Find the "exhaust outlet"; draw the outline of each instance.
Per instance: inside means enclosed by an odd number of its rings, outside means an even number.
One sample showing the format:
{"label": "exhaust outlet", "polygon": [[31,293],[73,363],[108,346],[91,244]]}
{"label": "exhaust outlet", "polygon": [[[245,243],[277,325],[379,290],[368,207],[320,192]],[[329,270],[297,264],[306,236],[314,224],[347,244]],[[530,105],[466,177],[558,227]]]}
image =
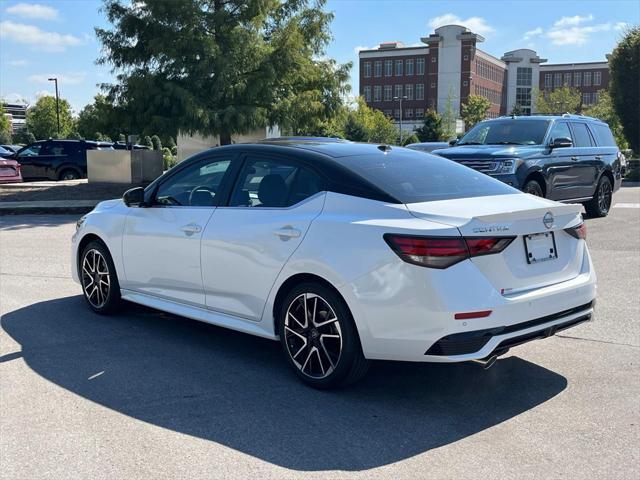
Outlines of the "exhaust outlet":
{"label": "exhaust outlet", "polygon": [[477,359],[471,360],[471,361],[480,365],[481,365],[484,370],[487,370],[493,366],[496,362],[499,356],[495,355],[490,356],[483,359]]}

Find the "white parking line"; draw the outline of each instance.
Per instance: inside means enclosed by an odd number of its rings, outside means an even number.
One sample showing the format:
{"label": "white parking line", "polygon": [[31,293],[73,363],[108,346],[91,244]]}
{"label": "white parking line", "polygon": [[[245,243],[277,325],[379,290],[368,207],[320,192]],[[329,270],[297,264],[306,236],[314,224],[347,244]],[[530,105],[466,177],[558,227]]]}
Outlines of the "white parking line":
{"label": "white parking line", "polygon": [[615,208],[625,208],[640,209],[640,203],[617,203],[612,207]]}

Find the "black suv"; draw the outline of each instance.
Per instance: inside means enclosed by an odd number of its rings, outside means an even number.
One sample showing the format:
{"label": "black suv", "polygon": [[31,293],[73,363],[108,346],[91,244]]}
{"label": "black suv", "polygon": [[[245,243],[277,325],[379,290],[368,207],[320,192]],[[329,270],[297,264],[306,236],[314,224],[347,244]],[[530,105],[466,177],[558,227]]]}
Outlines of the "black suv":
{"label": "black suv", "polygon": [[613,192],[620,187],[622,179],[621,154],[607,124],[595,118],[568,114],[561,116],[502,117],[478,123],[451,148],[435,150],[434,154],[447,158],[487,174],[528,193],[559,201],[584,203],[587,212],[592,216],[602,217],[607,215],[611,206]]}
{"label": "black suv", "polygon": [[70,180],[87,177],[87,150],[104,149],[112,149],[111,143],[79,140],[53,140],[49,139],[33,143],[19,150],[14,157],[20,164],[23,178],[45,178],[53,180]]}

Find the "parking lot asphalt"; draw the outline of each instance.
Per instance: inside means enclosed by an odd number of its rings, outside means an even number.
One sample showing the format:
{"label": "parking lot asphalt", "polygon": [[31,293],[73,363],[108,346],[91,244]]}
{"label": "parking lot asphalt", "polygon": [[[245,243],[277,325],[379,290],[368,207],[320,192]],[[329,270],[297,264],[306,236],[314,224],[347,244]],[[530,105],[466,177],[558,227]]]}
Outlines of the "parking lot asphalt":
{"label": "parking lot asphalt", "polygon": [[69,243],[75,216],[10,216],[0,218],[0,479],[222,478],[382,478],[527,478],[634,479],[640,476],[640,187],[627,187],[616,193],[609,218],[587,220],[589,245],[599,279],[596,319],[551,338],[516,347],[487,372],[472,364],[440,365],[376,362],[363,382],[341,391],[321,392],[304,387],[290,371],[276,343],[134,306],[117,317],[101,317],[90,312],[70,276]]}

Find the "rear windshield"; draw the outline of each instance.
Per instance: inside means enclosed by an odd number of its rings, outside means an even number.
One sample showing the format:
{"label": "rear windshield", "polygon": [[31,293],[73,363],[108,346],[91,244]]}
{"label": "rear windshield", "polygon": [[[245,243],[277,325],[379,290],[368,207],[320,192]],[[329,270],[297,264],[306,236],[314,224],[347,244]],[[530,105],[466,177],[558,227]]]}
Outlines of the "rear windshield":
{"label": "rear windshield", "polygon": [[403,203],[410,203],[519,193],[519,191],[484,174],[450,160],[429,154],[398,148],[385,155],[362,155],[344,158],[344,165],[377,187]]}
{"label": "rear windshield", "polygon": [[457,145],[538,145],[542,144],[550,122],[549,120],[537,119],[506,119],[481,122],[474,127],[460,139]]}

